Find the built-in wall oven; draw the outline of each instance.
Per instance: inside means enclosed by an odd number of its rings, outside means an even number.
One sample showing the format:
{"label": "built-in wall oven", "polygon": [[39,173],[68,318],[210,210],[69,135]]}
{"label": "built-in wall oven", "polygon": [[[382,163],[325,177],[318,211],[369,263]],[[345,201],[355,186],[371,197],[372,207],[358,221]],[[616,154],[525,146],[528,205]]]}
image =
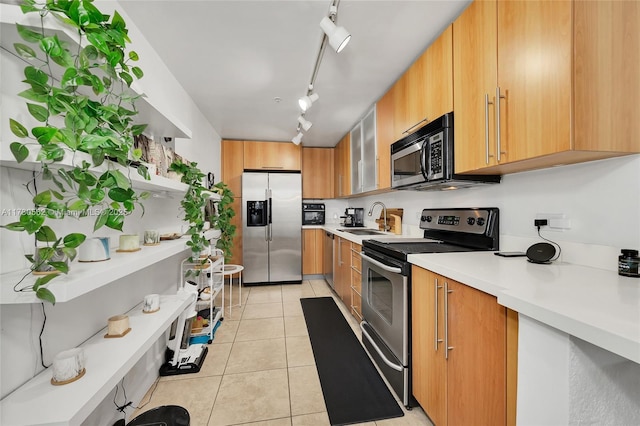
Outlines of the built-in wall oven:
{"label": "built-in wall oven", "polygon": [[499,212],[497,208],[453,208],[449,209],[423,209],[419,226],[424,230],[424,238],[388,238],[363,241],[362,264],[362,308],[363,320],[360,325],[363,343],[370,355],[405,406],[413,406],[411,382],[411,265],[406,259],[409,254],[426,253],[463,252],[485,250],[498,250],[499,238]]}

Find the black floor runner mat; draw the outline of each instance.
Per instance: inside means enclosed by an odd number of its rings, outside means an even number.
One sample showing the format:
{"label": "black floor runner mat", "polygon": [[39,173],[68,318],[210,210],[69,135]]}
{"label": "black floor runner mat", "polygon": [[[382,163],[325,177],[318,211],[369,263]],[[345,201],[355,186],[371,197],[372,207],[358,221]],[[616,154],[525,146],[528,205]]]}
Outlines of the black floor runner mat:
{"label": "black floor runner mat", "polygon": [[310,338],[326,406],[331,425],[344,425],[404,416],[403,411],[380,376],[378,372],[333,299],[330,297],[300,298]]}

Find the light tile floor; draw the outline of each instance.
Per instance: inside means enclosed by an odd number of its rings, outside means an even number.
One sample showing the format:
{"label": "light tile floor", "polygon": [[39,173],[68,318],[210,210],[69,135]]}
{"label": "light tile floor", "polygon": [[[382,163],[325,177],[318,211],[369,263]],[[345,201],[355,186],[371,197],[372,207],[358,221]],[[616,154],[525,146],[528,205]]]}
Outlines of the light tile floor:
{"label": "light tile floor", "polygon": [[[318,426],[329,425],[326,409],[304,318],[299,299],[305,297],[332,296],[349,322],[356,335],[361,338],[358,324],[324,280],[308,280],[299,285],[285,285],[242,287],[242,307],[234,306],[230,316],[227,306],[225,318],[216,333],[201,371],[196,374],[163,377],[149,391],[141,403],[149,402],[134,415],[158,406],[170,404],[183,406],[190,412],[191,426],[253,425],[258,426]],[[387,426],[432,425],[419,406],[405,413],[404,417],[360,424],[368,426]],[[238,290],[234,288],[234,301],[238,300]]]}

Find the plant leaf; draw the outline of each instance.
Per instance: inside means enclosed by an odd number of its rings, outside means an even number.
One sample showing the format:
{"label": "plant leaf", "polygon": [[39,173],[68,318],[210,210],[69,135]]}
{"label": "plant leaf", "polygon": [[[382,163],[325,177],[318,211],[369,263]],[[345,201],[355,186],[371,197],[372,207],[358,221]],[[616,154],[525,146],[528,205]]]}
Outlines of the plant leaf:
{"label": "plant leaf", "polygon": [[43,127],[34,127],[32,130],[33,137],[34,135],[40,144],[45,144],[49,143],[58,132],[58,128],[45,126]]}
{"label": "plant leaf", "polygon": [[133,66],[131,70],[134,75],[137,79],[141,79],[144,75],[142,69],[136,66]]}
{"label": "plant leaf", "polygon": [[77,255],[77,251],[75,248],[67,247],[62,247],[62,249],[61,249],[65,255],[69,258],[70,261],[73,261]]}
{"label": "plant leaf", "polygon": [[30,84],[32,83],[36,83],[41,86],[45,86],[48,84],[49,78],[47,74],[41,70],[33,66],[27,66],[24,70],[24,74],[26,78],[26,82]]}
{"label": "plant leaf", "polygon": [[18,33],[22,39],[28,42],[35,43],[39,42],[43,37],[40,33],[33,31],[22,25],[16,23]]}
{"label": "plant leaf", "polygon": [[48,226],[44,225],[35,233],[36,239],[37,241],[46,242],[52,242],[56,241],[57,238],[55,232]]}
{"label": "plant leaf", "polygon": [[[46,288],[42,287],[41,287],[36,290],[36,296],[41,300],[49,302],[55,305],[56,300],[55,297],[51,291]],[[38,279],[48,278],[49,278],[48,282],[49,281],[59,275],[60,274],[53,274],[45,277],[41,277]],[[36,284],[35,285],[34,283],[34,289],[36,286]],[[36,280],[36,283],[37,283],[38,280]]]}
{"label": "plant leaf", "polygon": [[94,225],[94,232],[103,226],[106,225],[108,217],[108,210],[102,210],[98,217],[97,217],[95,222]]}
{"label": "plant leaf", "polygon": [[36,52],[30,47],[24,44],[20,43],[14,43],[14,48],[18,55],[26,59],[33,59],[37,57]]}
{"label": "plant leaf", "polygon": [[138,136],[141,135],[148,125],[146,124],[136,124],[138,125],[133,125],[131,128],[132,133],[134,136]]}
{"label": "plant leaf", "polygon": [[87,209],[88,205],[82,200],[77,200],[67,207],[68,210],[73,211],[83,211]]}
{"label": "plant leaf", "polygon": [[30,103],[27,103],[27,107],[31,115],[37,120],[41,122],[46,122],[49,116],[49,113],[47,109],[39,105]]}
{"label": "plant leaf", "polygon": [[107,219],[106,226],[112,229],[119,230],[120,230],[121,232],[124,221],[124,215],[120,214],[114,213],[110,210]]}
{"label": "plant leaf", "polygon": [[8,230],[21,232],[25,231],[25,227],[19,222],[14,222],[6,225],[0,226],[2,228],[4,228]]}
{"label": "plant leaf", "polygon": [[127,201],[132,199],[133,193],[132,189],[125,189],[117,187],[109,190],[108,195],[111,199],[118,202],[122,202]]}
{"label": "plant leaf", "polygon": [[37,206],[47,205],[47,204],[51,202],[52,198],[52,195],[50,190],[46,190],[37,194],[37,195],[33,197],[33,203]]}
{"label": "plant leaf", "polygon": [[14,142],[10,144],[10,149],[14,157],[18,163],[22,162],[29,156],[29,152],[28,148],[24,145],[18,142]]}
{"label": "plant leaf", "polygon": [[146,180],[150,180],[150,175],[147,167],[143,165],[139,165],[137,169],[138,174],[144,178]]}
{"label": "plant leaf", "polygon": [[20,138],[23,138],[28,137],[28,132],[26,128],[23,125],[16,121],[12,119],[10,119],[10,128],[13,134]]}
{"label": "plant leaf", "polygon": [[43,51],[49,56],[54,57],[60,56],[63,50],[58,39],[56,35],[52,36],[43,37],[40,41],[40,46]]}
{"label": "plant leaf", "polygon": [[30,234],[34,233],[41,227],[45,220],[44,216],[40,214],[34,214],[30,213],[25,213],[21,214],[20,219],[20,223],[24,228],[24,230]]}
{"label": "plant leaf", "polygon": [[130,51],[128,55],[131,60],[133,61],[137,61],[139,60],[139,56],[138,56],[137,52],[133,51]]}
{"label": "plant leaf", "polygon": [[58,261],[54,262],[48,262],[49,265],[53,267],[57,270],[61,272],[61,273],[68,274],[69,270],[69,265],[65,262],[61,262]]}
{"label": "plant leaf", "polygon": [[68,248],[76,248],[85,241],[86,237],[84,234],[78,233],[73,233],[66,235],[63,239],[64,246]]}

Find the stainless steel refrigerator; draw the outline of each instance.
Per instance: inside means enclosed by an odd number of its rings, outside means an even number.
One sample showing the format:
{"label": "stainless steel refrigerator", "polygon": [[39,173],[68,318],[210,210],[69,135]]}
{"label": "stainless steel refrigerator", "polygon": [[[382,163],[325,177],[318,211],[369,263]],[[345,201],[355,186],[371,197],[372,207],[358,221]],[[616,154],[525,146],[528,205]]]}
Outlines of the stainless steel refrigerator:
{"label": "stainless steel refrigerator", "polygon": [[302,222],[301,177],[300,173],[273,173],[247,172],[242,175],[243,220],[243,282],[247,284],[300,283],[302,278],[301,261],[301,226]]}

